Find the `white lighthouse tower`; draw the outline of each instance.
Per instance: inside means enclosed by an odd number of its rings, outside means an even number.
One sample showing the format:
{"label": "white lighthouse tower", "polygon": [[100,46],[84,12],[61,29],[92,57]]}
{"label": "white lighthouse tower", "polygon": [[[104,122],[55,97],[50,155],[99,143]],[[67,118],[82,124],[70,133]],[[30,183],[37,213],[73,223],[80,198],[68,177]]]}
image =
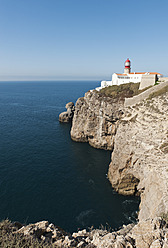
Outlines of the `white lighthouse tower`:
{"label": "white lighthouse tower", "polygon": [[129,57],[125,62],[124,66],[125,64],[124,73],[125,74],[129,74],[131,71],[131,63],[129,59]]}

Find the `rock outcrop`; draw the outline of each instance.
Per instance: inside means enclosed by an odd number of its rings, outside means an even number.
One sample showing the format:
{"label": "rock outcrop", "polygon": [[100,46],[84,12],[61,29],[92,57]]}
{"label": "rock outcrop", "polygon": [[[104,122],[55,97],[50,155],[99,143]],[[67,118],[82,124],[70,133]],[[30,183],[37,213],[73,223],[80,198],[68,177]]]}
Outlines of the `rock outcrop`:
{"label": "rock outcrop", "polygon": [[121,194],[128,195],[141,195],[141,200],[139,216],[139,220],[144,220],[158,216],[168,211],[168,162],[168,92],[154,98],[142,101],[136,105],[125,107],[122,101],[115,101],[111,98],[102,96],[93,90],[92,92],[87,92],[83,98],[79,98],[77,102],[72,124],[71,135],[72,139],[76,141],[88,142],[94,147],[103,149],[112,150],[112,155],[108,173],[109,179],[114,189]]}
{"label": "rock outcrop", "polygon": [[[168,93],[166,88],[162,89],[162,94],[156,97],[148,99],[142,99],[133,105],[129,104],[124,105],[124,101],[117,101],[109,97],[103,96],[95,91],[87,92],[83,98],[79,98],[76,103],[71,132],[71,138],[76,141],[83,142],[87,142],[93,147],[112,151],[111,161],[108,173],[108,177],[114,189],[121,194],[128,195],[141,195],[140,209],[138,217],[138,223],[124,226],[117,232],[109,232],[105,230],[92,230],[89,232],[85,230],[80,231],[71,235],[56,244],[72,248],[74,243],[78,247],[94,247],[135,248],[155,248],[168,248],[168,99]],[[158,86],[159,89],[164,87]],[[165,82],[166,87],[168,83]]]}
{"label": "rock outcrop", "polygon": [[67,110],[66,112],[62,112],[59,116],[59,121],[62,122],[68,123],[69,122],[72,120],[75,109],[74,104],[73,102],[68,102],[70,103],[67,103],[65,107]]}
{"label": "rock outcrop", "polygon": [[123,112],[123,102],[117,102],[112,99],[113,98],[101,96],[95,91],[88,91],[84,97],[78,99],[75,106],[75,110],[73,120],[72,122],[71,137],[74,141],[83,142],[88,142],[92,146],[96,148],[104,149],[108,150],[112,150],[114,146],[114,138],[118,124],[118,122],[122,116]]}
{"label": "rock outcrop", "polygon": [[17,225],[14,223],[9,223],[9,221],[5,221],[5,226],[4,224],[0,226],[0,233],[4,235],[0,240],[0,245],[3,244],[4,245],[0,247],[16,247],[15,244],[16,244],[18,248],[20,244],[24,244],[24,247],[28,247],[30,246],[25,244],[33,244],[35,245],[30,247],[40,247],[65,248],[69,247],[90,248],[144,248],[168,248],[168,223],[162,218],[157,218],[145,220],[140,222],[136,225],[134,224],[124,225],[120,230],[116,231],[110,231],[99,229],[92,229],[88,232],[86,229],[75,232],[71,234],[65,232],[65,231],[51,223],[50,225],[48,221],[42,221],[34,224],[30,224],[26,226],[22,226],[19,222]]}
{"label": "rock outcrop", "polygon": [[[167,225],[160,216],[168,212],[168,119],[168,92],[164,92],[159,96],[150,99],[146,99],[135,105],[125,107],[122,102],[115,102],[107,97],[103,97],[94,92],[86,92],[85,97],[77,100],[71,133],[72,140],[87,142],[91,145],[97,148],[112,150],[111,162],[109,167],[108,176],[111,183],[115,190],[121,194],[128,195],[141,195],[140,209],[138,218],[139,222],[135,225],[131,227],[130,231],[125,232],[123,228],[119,231],[115,233],[101,234],[96,233],[92,241],[96,247],[137,247],[141,248],[150,247],[168,247]],[[120,234],[124,232],[124,236]]]}
{"label": "rock outcrop", "polygon": [[141,196],[141,200],[139,216],[140,221],[149,218],[154,218],[155,216],[159,216],[163,213],[168,212],[168,143],[168,92],[162,95],[140,103],[140,104],[124,109],[124,116],[120,122],[115,138],[115,145],[112,153],[110,166],[109,167],[108,177],[113,186],[119,193],[126,194],[136,194],[138,191]]}

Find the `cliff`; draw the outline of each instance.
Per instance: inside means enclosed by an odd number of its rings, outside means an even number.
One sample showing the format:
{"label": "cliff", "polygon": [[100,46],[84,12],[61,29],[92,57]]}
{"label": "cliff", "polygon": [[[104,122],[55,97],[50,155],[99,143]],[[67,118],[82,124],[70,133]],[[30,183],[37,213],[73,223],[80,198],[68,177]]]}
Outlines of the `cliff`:
{"label": "cliff", "polygon": [[118,124],[118,122],[123,114],[123,106],[124,102],[122,101],[119,102],[109,97],[99,95],[96,91],[89,92],[85,93],[85,97],[79,98],[76,103],[75,108],[74,117],[73,117],[71,133],[71,137],[74,141],[83,142],[88,142],[92,147],[103,149],[112,150],[114,146],[114,138]]}
{"label": "cliff", "polygon": [[168,176],[168,169],[167,171],[168,162],[168,93],[142,102],[129,108],[125,108],[123,117],[119,124],[115,138],[115,145],[112,153],[110,166],[109,167],[108,177],[113,186],[119,193],[126,194],[133,194],[139,192],[141,195],[141,200],[139,216],[139,220],[144,220],[148,218],[153,218],[162,214],[168,212],[168,184],[167,180]]}
{"label": "cliff", "polygon": [[[148,247],[168,247],[167,224],[165,226],[163,219],[158,216],[166,216],[167,222],[168,204],[168,107],[168,81],[161,85],[155,86],[132,99],[127,100],[125,105],[122,100],[117,101],[111,97],[103,96],[95,92],[87,92],[84,98],[78,99],[72,125],[71,134],[72,139],[78,141],[87,142],[94,147],[103,149],[112,150],[111,161],[109,166],[108,177],[114,189],[121,194],[128,195],[141,195],[140,209],[138,217],[139,222],[128,231],[122,239],[118,232],[115,237],[115,242],[119,239],[119,243],[114,244],[111,237],[111,246],[105,242],[104,246],[100,237],[98,239],[97,247],[139,247],[139,248]],[[123,230],[129,226],[120,229]]]}
{"label": "cliff", "polygon": [[141,195],[141,200],[139,216],[139,220],[144,220],[155,217],[168,212],[168,198],[167,186],[168,171],[167,169],[168,161],[168,103],[167,99],[168,95],[167,82],[162,85],[155,86],[148,90],[148,94],[145,92],[141,93],[141,97],[145,96],[145,100],[138,103],[134,105],[126,107],[122,100],[118,101],[111,97],[104,96],[94,91],[86,93],[84,98],[79,98],[76,104],[74,116],[72,124],[71,135],[72,139],[76,141],[88,142],[94,147],[103,149],[112,150],[111,162],[109,167],[108,176],[111,183],[114,189],[121,194],[128,195]]}

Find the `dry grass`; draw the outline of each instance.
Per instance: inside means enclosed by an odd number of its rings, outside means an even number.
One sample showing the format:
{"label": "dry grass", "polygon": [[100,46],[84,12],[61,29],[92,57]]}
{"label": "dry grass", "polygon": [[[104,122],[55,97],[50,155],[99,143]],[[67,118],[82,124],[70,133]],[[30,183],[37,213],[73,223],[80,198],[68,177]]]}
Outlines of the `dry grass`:
{"label": "dry grass", "polygon": [[165,94],[167,91],[168,93],[168,85],[166,86],[165,87],[161,89],[156,92],[150,94],[148,98],[149,100],[153,98],[154,97],[155,97]]}
{"label": "dry grass", "polygon": [[34,238],[30,236],[27,237],[22,234],[16,233],[15,232],[18,228],[8,220],[4,220],[0,222],[0,247],[7,248],[18,248],[22,247],[27,248],[44,248],[55,247],[51,245],[53,244],[48,244],[40,241],[36,238]]}
{"label": "dry grass", "polygon": [[115,99],[117,98],[119,100],[124,100],[127,96],[127,98],[132,97],[141,93],[147,89],[149,88],[149,87],[142,90],[139,90],[139,87],[140,83],[129,83],[127,84],[115,85],[104,88],[100,90],[99,94],[102,95],[110,97]]}

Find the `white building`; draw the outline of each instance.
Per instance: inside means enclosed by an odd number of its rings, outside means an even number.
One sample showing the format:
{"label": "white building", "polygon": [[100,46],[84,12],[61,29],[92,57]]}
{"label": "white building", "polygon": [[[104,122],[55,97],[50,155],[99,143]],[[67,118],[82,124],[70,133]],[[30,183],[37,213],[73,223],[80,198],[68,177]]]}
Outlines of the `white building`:
{"label": "white building", "polygon": [[112,81],[102,81],[101,83],[101,87],[96,88],[98,91],[103,88],[108,86],[125,84],[128,83],[140,83],[140,85],[139,89],[142,89],[147,87],[151,85],[154,85],[157,80],[161,77],[162,77],[162,74],[155,72],[131,72],[131,63],[129,59],[128,58],[125,62],[125,64],[124,73],[122,74],[114,73],[112,76]]}

